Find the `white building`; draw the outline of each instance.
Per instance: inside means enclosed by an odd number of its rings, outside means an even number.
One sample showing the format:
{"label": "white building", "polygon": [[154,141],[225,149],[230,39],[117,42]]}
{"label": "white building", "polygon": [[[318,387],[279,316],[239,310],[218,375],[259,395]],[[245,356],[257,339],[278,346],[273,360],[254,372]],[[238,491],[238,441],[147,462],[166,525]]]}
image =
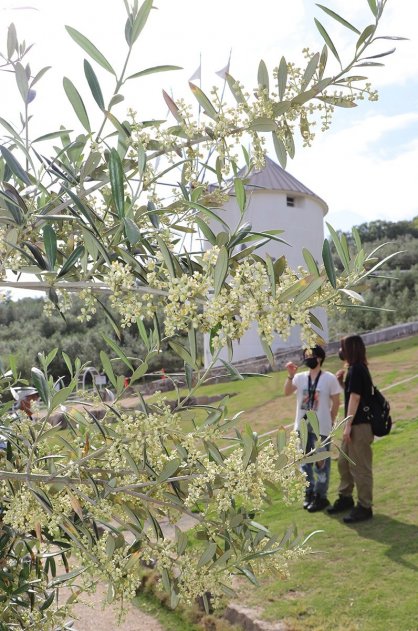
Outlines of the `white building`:
{"label": "white building", "polygon": [[[285,254],[290,266],[295,269],[300,265],[306,266],[302,253],[302,248],[307,248],[318,262],[322,260],[322,249],[324,237],[324,217],[328,211],[328,206],[322,199],[268,157],[265,166],[262,170],[252,172],[246,183],[247,205],[245,221],[251,223],[253,231],[265,231],[279,228],[285,231],[278,236],[284,239],[289,245],[282,244],[272,240],[255,251],[264,257],[268,253],[274,260]],[[234,343],[233,363],[265,355],[255,325],[239,341]],[[240,211],[236,202],[232,187],[229,200],[225,205],[221,215],[222,219],[233,229],[240,223]],[[272,345],[273,353],[286,348],[296,347],[300,344],[299,331],[295,328],[288,340],[284,341],[277,335]],[[327,339],[328,328],[325,311],[319,308],[315,313],[323,325],[321,336]],[[205,341],[205,365],[210,363],[209,337]],[[221,357],[227,360],[227,350],[225,349]]]}

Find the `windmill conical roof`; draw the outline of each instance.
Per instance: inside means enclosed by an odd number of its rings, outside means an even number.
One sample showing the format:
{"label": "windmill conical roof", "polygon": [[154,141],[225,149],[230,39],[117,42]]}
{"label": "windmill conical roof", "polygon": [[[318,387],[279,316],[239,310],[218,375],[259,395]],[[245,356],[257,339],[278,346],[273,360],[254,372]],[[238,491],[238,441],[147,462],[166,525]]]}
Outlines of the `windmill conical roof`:
{"label": "windmill conical roof", "polygon": [[244,168],[239,173],[240,177],[245,177],[245,185],[247,189],[253,190],[260,189],[275,191],[275,190],[288,193],[294,193],[314,198],[322,204],[326,213],[328,209],[327,203],[302,183],[276,163],[270,158],[266,156],[265,165],[262,169],[252,171],[248,177],[246,177]]}

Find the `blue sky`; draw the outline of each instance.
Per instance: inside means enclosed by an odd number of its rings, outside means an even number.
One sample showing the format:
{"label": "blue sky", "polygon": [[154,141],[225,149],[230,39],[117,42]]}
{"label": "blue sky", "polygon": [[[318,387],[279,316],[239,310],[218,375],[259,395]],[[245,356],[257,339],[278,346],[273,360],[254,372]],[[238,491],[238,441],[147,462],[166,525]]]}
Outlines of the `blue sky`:
{"label": "blue sky", "polygon": [[[330,131],[317,136],[312,148],[298,150],[295,160],[288,165],[288,170],[327,202],[330,209],[327,219],[334,227],[346,230],[356,224],[377,219],[396,220],[418,216],[418,200],[414,190],[418,157],[418,5],[408,0],[389,0],[381,34],[408,36],[408,42],[382,42],[382,48],[396,46],[397,52],[383,60],[387,66],[371,71],[373,86],[379,90],[380,100],[376,103],[363,103],[355,110],[338,109]],[[150,115],[164,116],[166,109],[161,98],[161,88],[192,100],[186,84],[202,58],[202,88],[208,92],[214,83],[221,83],[214,73],[225,65],[232,47],[231,73],[249,87],[255,84],[259,59],[264,59],[270,68],[277,64],[283,54],[290,60],[300,61],[302,48],[307,45],[314,51],[323,45],[313,23],[314,15],[320,19],[344,55],[351,41],[350,32],[329,18],[310,0],[259,0],[255,3],[240,0],[154,0],[158,11],[153,11],[149,24],[141,36],[132,63],[132,72],[149,66],[168,63],[183,66],[183,71],[146,78],[135,84],[125,100],[146,118]],[[34,60],[37,68],[52,63],[54,67],[40,85],[40,93],[34,104],[34,126],[41,133],[62,122],[71,127],[76,124],[63,94],[61,79],[64,74],[70,77],[83,93],[82,53],[63,30],[65,23],[75,27],[92,40],[115,65],[122,58],[124,11],[122,0],[74,0],[70,3],[53,0],[28,0],[27,4],[13,0],[0,0],[0,50],[5,49],[5,33],[8,23],[15,21],[20,37],[35,43]],[[367,0],[324,0],[324,3],[361,28],[372,22]],[[1,115],[12,120],[16,115],[15,88],[4,83],[8,79],[0,75],[0,88],[5,85],[8,93],[7,107],[2,98]],[[106,87],[107,77],[97,72]],[[121,116],[125,105],[119,105]]]}

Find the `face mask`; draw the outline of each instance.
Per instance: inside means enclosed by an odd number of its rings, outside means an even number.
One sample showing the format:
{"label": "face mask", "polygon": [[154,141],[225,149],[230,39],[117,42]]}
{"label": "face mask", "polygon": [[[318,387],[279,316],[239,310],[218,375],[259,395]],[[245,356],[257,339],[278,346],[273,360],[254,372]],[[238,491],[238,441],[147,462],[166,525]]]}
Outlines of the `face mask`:
{"label": "face mask", "polygon": [[338,355],[340,359],[340,360],[345,361],[345,356],[342,350],[343,349],[340,349]]}
{"label": "face mask", "polygon": [[309,357],[305,359],[304,358],[304,363],[308,368],[313,369],[317,367],[318,363],[318,358],[316,357]]}

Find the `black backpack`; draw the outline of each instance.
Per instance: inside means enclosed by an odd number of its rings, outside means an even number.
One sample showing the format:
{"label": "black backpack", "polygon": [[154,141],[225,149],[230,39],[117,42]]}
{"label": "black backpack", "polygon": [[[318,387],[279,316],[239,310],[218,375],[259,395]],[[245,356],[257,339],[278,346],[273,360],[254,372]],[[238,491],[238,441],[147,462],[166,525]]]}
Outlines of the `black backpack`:
{"label": "black backpack", "polygon": [[368,421],[371,423],[371,427],[374,435],[380,437],[387,435],[390,433],[392,425],[392,420],[390,414],[390,405],[381,392],[372,383],[372,388],[371,395],[366,404],[362,405],[363,412]]}

